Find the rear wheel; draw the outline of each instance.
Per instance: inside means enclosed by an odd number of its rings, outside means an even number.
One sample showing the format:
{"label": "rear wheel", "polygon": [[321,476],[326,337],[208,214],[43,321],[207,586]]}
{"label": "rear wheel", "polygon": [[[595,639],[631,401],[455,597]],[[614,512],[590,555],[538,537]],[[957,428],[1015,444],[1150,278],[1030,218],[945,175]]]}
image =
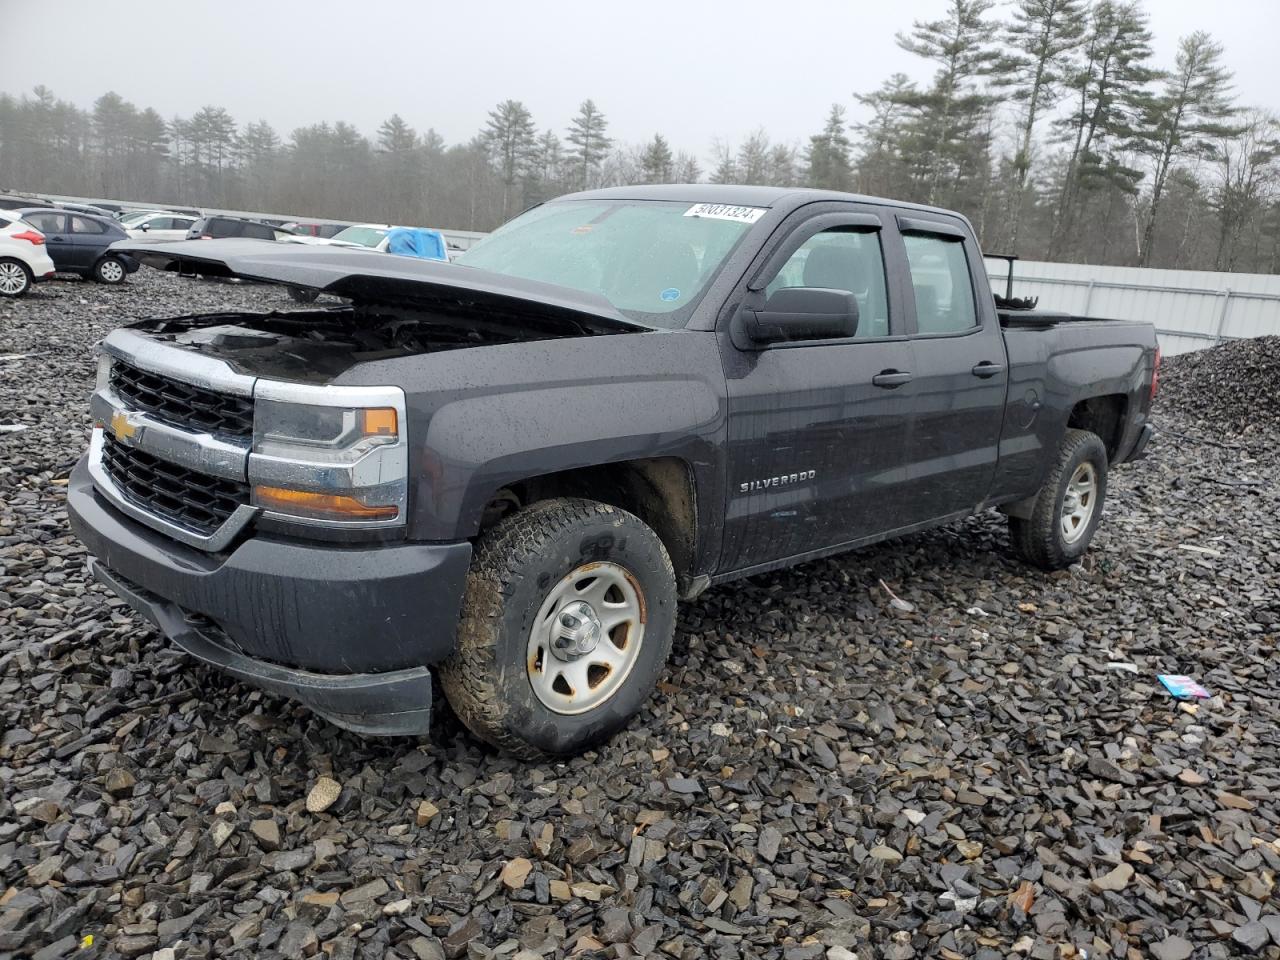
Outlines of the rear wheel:
{"label": "rear wheel", "polygon": [[114,257],[104,257],[95,264],[92,275],[97,282],[113,285],[122,283],[127,275],[126,267],[120,260]]}
{"label": "rear wheel", "polygon": [[574,754],[605,740],[625,724],[646,702],[667,659],[674,630],[676,595],[672,567],[665,548],[655,533],[635,516],[612,506],[580,498],[541,501],[502,520],[478,540],[470,571],[459,629],[457,653],[440,668],[441,684],[456,714],[477,736],[513,754],[527,757]]}
{"label": "rear wheel", "polygon": [[1107,484],[1108,458],[1104,444],[1096,434],[1084,430],[1068,429],[1056,461],[1035,499],[1030,518],[1009,517],[1010,540],[1015,553],[1025,561],[1046,570],[1064,569],[1074,563],[1086,552],[1101,519]]}
{"label": "rear wheel", "polygon": [[30,288],[33,282],[32,276],[26,265],[15,259],[5,258],[0,260],[0,296],[15,297],[25,294]]}

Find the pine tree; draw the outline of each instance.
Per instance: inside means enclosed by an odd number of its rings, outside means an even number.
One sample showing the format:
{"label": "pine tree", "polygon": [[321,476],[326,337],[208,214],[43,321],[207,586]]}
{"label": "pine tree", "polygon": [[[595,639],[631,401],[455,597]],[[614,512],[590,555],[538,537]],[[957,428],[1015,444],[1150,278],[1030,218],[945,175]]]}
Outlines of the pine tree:
{"label": "pine tree", "polygon": [[1139,266],[1145,266],[1149,263],[1165,188],[1172,167],[1185,157],[1211,155],[1216,141],[1228,133],[1228,122],[1233,111],[1229,95],[1231,75],[1221,64],[1222,47],[1203,32],[1196,32],[1181,39],[1173,71],[1165,76],[1162,90],[1144,102],[1137,139],[1138,149],[1152,159],[1152,189],[1139,257]]}
{"label": "pine tree", "polygon": [[903,100],[913,113],[905,128],[904,152],[917,158],[917,183],[923,199],[934,205],[949,199],[953,207],[962,188],[986,159],[988,140],[984,133],[990,99],[976,89],[976,83],[988,70],[991,24],[983,19],[995,0],[950,0],[946,18],[934,21],[915,21],[911,33],[897,35],[897,43],[902,49],[939,64],[931,88]]}
{"label": "pine tree", "polygon": [[857,124],[854,128],[861,136],[860,154],[856,165],[858,177],[857,189],[866,194],[892,197],[906,195],[907,187],[903,180],[906,163],[901,153],[908,106],[920,93],[904,73],[895,73],[871,94],[855,95],[860,104],[873,110],[870,122]]}
{"label": "pine tree", "polygon": [[592,186],[592,180],[613,140],[606,135],[608,126],[607,119],[590,98],[581,103],[578,114],[571,122],[566,139],[573,148],[568,155],[572,163],[574,183],[580,190]]}
{"label": "pine tree", "polygon": [[808,186],[824,189],[846,191],[851,189],[853,176],[851,157],[851,142],[846,132],[845,108],[839,104],[833,104],[822,132],[810,138],[807,154],[807,170],[805,179]]}
{"label": "pine tree", "polygon": [[718,139],[712,144],[712,153],[715,164],[710,181],[714,184],[736,184],[744,182],[740,176],[732,147],[727,143]]}
{"label": "pine tree", "polygon": [[488,115],[488,122],[481,136],[481,143],[491,158],[503,187],[501,211],[503,220],[518,209],[515,187],[528,176],[536,158],[536,129],[530,112],[521,102],[509,99],[497,105]]}
{"label": "pine tree", "polygon": [[758,128],[739,146],[736,167],[737,175],[741,183],[765,185],[770,184],[770,161],[771,145],[768,136],[762,128]]}
{"label": "pine tree", "polygon": [[1092,10],[1086,33],[1081,66],[1068,80],[1073,105],[1070,113],[1055,124],[1069,143],[1066,163],[1061,177],[1048,256],[1052,260],[1061,257],[1077,221],[1082,194],[1104,185],[1132,195],[1142,174],[1124,162],[1119,152],[1128,142],[1147,86],[1157,74],[1150,66],[1152,37],[1145,14],[1137,2],[1102,0]]}
{"label": "pine tree", "polygon": [[655,134],[654,138],[643,150],[640,157],[640,170],[643,183],[672,183],[673,165],[673,154],[666,140],[659,134]]}
{"label": "pine tree", "polygon": [[417,141],[416,133],[398,114],[394,114],[379,127],[377,142],[378,148],[384,152],[394,154],[412,151],[416,145]]}
{"label": "pine tree", "polygon": [[1008,229],[1009,252],[1016,253],[1028,182],[1033,163],[1034,136],[1037,123],[1059,100],[1069,75],[1075,67],[1074,60],[1083,42],[1087,21],[1086,0],[1020,0],[1014,7],[1012,20],[1004,26],[1002,43],[1005,53],[996,61],[994,86],[1008,91],[1013,101],[1022,105],[1022,112],[1018,122],[1017,145],[1011,168],[1013,180]]}

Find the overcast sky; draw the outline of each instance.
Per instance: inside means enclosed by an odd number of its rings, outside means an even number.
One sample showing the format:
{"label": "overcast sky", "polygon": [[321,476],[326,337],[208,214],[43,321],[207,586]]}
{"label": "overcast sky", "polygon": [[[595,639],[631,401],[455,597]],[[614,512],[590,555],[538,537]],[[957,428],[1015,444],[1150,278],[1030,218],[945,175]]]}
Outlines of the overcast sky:
{"label": "overcast sky", "polygon": [[[625,5],[599,0],[405,2],[401,0],[133,0],[125,4],[0,0],[5,41],[0,59],[0,90],[19,94],[42,82],[63,98],[86,107],[108,88],[169,118],[209,104],[224,106],[241,122],[265,118],[284,136],[298,125],[344,118],[371,135],[382,120],[396,111],[418,130],[433,127],[450,142],[468,139],[483,124],[486,111],[505,97],[524,100],[540,129],[562,131],[582,98],[595,98],[618,140],[639,142],[661,131],[675,146],[705,157],[713,138],[735,141],[761,125],[776,140],[801,142],[819,129],[831,102],[845,103],[856,116],[853,92],[869,92],[894,70],[925,80],[931,67],[896,47],[893,35],[916,19],[941,17],[947,0],[737,0],[730,2],[651,0]],[[1171,64],[1178,36],[1204,28],[1222,42],[1244,102],[1280,109],[1275,46],[1280,30],[1280,0],[1147,0],[1159,61]]]}

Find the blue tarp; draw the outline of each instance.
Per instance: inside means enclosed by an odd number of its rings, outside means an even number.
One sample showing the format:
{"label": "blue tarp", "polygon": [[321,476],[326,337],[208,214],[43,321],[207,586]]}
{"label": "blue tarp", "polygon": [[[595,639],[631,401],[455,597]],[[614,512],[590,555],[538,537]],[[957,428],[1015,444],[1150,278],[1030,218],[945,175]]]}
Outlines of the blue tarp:
{"label": "blue tarp", "polygon": [[397,227],[388,231],[388,243],[387,252],[400,255],[424,259],[446,261],[448,259],[444,237],[439,231],[431,229]]}

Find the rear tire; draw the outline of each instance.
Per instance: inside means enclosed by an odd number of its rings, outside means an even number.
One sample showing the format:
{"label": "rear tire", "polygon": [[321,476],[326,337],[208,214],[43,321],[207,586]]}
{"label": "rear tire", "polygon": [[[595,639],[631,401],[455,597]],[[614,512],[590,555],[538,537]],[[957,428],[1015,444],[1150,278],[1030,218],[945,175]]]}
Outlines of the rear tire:
{"label": "rear tire", "polygon": [[1009,521],[1010,542],[1015,554],[1027,563],[1049,571],[1067,568],[1081,558],[1087,550],[1102,516],[1107,483],[1108,455],[1102,440],[1092,432],[1069,428],[1060,447],[1057,460],[1036,496],[1030,517],[1026,519],[1010,516]]}
{"label": "rear tire", "polygon": [[677,598],[673,571],[666,549],[655,533],[635,516],[615,507],[589,500],[564,498],[538,502],[503,519],[478,540],[468,578],[455,654],[438,670],[442,687],[456,715],[478,737],[511,754],[528,758],[574,754],[607,740],[645,704],[664,666],[672,642]]}
{"label": "rear tire", "polygon": [[10,258],[0,258],[0,296],[17,297],[24,295],[29,291],[33,283],[32,274],[25,264],[18,260]]}
{"label": "rear tire", "polygon": [[94,266],[92,272],[93,279],[100,283],[111,285],[117,285],[123,282],[127,275],[127,269],[122,261],[115,257],[107,256],[99,260]]}

